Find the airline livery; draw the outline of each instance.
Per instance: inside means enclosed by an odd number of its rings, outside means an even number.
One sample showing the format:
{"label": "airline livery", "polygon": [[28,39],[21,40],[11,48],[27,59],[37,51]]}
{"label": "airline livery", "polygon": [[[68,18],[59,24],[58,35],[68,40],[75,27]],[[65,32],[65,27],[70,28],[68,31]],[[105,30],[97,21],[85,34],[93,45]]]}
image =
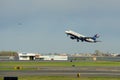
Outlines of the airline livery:
{"label": "airline livery", "polygon": [[64,32],[69,36],[71,36],[69,37],[73,40],[76,39],[78,43],[81,39],[82,42],[85,42],[83,41],[93,43],[100,42],[102,41],[98,41],[95,39],[100,37],[98,36],[100,35],[96,34],[92,37],[87,37],[78,33],[71,30],[66,31]]}

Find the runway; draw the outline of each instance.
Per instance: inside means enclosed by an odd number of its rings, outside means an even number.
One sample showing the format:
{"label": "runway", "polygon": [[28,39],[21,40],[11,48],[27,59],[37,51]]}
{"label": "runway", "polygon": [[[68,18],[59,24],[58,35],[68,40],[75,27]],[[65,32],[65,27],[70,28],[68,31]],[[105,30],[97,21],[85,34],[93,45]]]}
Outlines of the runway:
{"label": "runway", "polygon": [[120,67],[38,67],[40,68],[36,67],[39,69],[35,70],[1,70],[0,72],[0,76],[31,76],[33,75],[44,76],[42,75],[47,76],[76,76],[79,72],[80,74],[80,76],[94,77],[95,76],[101,76],[112,77],[110,76],[115,77],[119,77],[120,75]]}

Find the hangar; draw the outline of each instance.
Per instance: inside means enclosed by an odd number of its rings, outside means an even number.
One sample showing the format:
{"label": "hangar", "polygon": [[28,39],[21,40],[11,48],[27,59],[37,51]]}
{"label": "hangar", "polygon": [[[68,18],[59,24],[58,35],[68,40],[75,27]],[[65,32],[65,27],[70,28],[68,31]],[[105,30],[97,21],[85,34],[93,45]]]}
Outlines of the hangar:
{"label": "hangar", "polygon": [[42,55],[35,53],[18,53],[19,60],[68,60],[68,56],[64,55]]}
{"label": "hangar", "polygon": [[35,60],[35,55],[37,54],[33,53],[18,53],[19,60]]}
{"label": "hangar", "polygon": [[68,56],[62,55],[45,55],[43,56],[39,56],[39,59],[48,60],[68,60]]}

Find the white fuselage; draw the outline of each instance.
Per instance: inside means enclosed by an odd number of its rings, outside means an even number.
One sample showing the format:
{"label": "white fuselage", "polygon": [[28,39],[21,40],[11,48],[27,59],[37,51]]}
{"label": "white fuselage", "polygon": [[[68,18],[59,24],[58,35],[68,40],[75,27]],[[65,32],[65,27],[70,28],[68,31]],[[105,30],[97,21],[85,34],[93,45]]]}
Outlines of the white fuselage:
{"label": "white fuselage", "polygon": [[64,32],[68,35],[70,35],[71,39],[77,39],[78,43],[80,39],[82,42],[84,41],[92,43],[96,43],[95,42],[94,38],[93,40],[92,37],[87,37],[78,33],[71,30],[69,30]]}
{"label": "white fuselage", "polygon": [[67,33],[65,34],[72,35],[79,37],[85,37],[85,36],[78,33],[71,30],[67,31],[64,31]]}

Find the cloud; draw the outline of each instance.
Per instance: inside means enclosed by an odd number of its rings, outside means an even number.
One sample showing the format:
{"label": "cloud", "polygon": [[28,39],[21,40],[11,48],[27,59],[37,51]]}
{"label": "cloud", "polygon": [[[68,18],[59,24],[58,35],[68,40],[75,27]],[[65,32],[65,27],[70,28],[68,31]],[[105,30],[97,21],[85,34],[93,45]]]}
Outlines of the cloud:
{"label": "cloud", "polygon": [[47,14],[47,12],[58,13],[62,14],[67,13],[67,14],[70,13],[78,13],[94,11],[96,12],[97,11],[111,11],[115,10],[113,11],[118,11],[120,6],[119,4],[120,2],[119,0],[73,0],[75,1],[71,0],[9,0],[11,1],[7,0],[2,0],[0,1],[0,5],[1,15],[4,16],[13,16],[18,15],[16,16],[25,15],[29,15],[40,13],[38,14],[43,13],[44,15],[45,11]]}
{"label": "cloud", "polygon": [[[59,50],[63,52],[70,49],[71,50],[75,50],[72,52],[79,52],[79,46],[80,48],[82,44],[84,46],[82,47],[87,47],[86,44],[82,43],[81,44],[77,43],[76,42],[75,46],[78,45],[78,49],[74,48],[75,47],[71,48],[72,42],[71,40],[66,39],[66,41],[63,40],[65,26],[72,27],[69,29],[72,29],[84,35],[88,35],[89,36],[95,33],[99,33],[100,31],[101,39],[104,43],[105,41],[109,44],[114,44],[116,43],[112,43],[109,39],[113,39],[113,41],[118,42],[114,40],[119,39],[118,35],[119,37],[120,23],[119,25],[120,18],[119,13],[120,15],[120,0],[0,0],[0,31],[2,38],[1,44],[3,44],[3,46],[1,46],[1,49],[11,48],[14,49],[16,48],[14,46],[18,46],[19,45],[20,46],[15,49],[23,48],[28,51],[34,48],[34,51],[39,51],[39,48],[44,48],[43,50],[51,51],[51,49],[50,48],[58,50],[57,48],[60,48],[60,45],[64,50],[65,51]],[[105,46],[100,46],[102,50],[105,47],[107,47],[113,50],[112,47],[108,46],[104,44]],[[14,45],[13,47],[9,46],[7,46],[8,44],[13,45]],[[17,24],[22,23],[22,26]],[[30,45],[35,45],[31,47],[30,46]],[[69,47],[68,49],[68,45],[70,45]],[[5,29],[8,28],[9,26],[9,29]],[[104,38],[104,40],[102,39],[101,38]],[[68,42],[68,44],[66,43],[65,42]],[[82,49],[85,50],[86,52],[86,49]],[[4,30],[2,29],[5,28]],[[65,43],[64,45],[62,44]],[[52,44],[50,45],[47,44]],[[91,50],[93,49],[88,49]],[[73,43],[74,44],[74,40]]]}
{"label": "cloud", "polygon": [[[104,28],[104,26],[118,27],[119,20],[120,16],[119,17],[120,12],[119,7],[120,7],[119,2],[120,4],[120,0],[73,0],[75,1],[71,0],[0,0],[0,11],[1,9],[0,18],[0,24],[4,26],[8,24],[8,25],[13,24],[16,22],[16,24],[20,22],[30,23],[34,21],[38,21],[37,22],[41,21],[44,23],[48,22],[53,22],[56,20],[61,19],[61,21],[65,21],[62,23],[66,23],[65,22],[69,24],[69,23],[74,24],[82,24],[82,22],[87,25],[81,25],[84,26],[92,26],[92,28],[94,28],[93,26],[101,26],[101,28]],[[52,19],[54,21],[49,21]]]}

